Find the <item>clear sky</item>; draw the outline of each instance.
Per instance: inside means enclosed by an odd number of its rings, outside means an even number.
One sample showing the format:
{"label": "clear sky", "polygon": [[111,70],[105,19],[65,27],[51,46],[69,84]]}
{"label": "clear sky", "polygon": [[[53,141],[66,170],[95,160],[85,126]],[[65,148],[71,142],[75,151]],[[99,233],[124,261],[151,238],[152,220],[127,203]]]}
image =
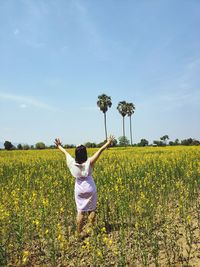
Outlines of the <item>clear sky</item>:
{"label": "clear sky", "polygon": [[[0,142],[8,141],[32,144],[42,141],[49,145],[53,143],[54,137],[60,137],[64,144],[69,143],[77,144],[89,141],[98,142],[104,140],[104,134],[103,113],[98,110],[96,104],[98,95],[104,93],[111,97],[113,105],[107,114],[108,133],[114,134],[117,138],[122,135],[122,118],[116,109],[118,102],[123,100],[134,103],[136,108],[132,121],[133,125],[133,142],[139,142],[141,138],[145,138],[151,142],[166,134],[173,140],[177,138],[182,139],[190,137],[200,139],[200,20],[200,1],[194,0],[58,0],[0,0]],[[126,117],[126,134],[129,139],[129,121]]]}

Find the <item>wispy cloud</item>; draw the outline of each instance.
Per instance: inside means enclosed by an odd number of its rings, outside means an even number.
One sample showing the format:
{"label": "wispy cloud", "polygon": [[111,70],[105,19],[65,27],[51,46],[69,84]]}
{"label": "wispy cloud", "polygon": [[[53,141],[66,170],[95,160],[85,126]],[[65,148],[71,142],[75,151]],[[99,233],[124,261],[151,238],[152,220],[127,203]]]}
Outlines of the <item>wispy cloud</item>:
{"label": "wispy cloud", "polygon": [[57,109],[43,102],[31,97],[15,95],[14,94],[0,93],[0,100],[4,100],[6,101],[18,103],[20,108],[35,107],[33,108],[41,109],[49,111],[57,111]]}
{"label": "wispy cloud", "polygon": [[89,46],[90,45],[92,45],[92,49],[94,54],[100,59],[103,60],[107,60],[108,57],[102,37],[94,22],[91,17],[87,8],[86,5],[83,4],[83,0],[81,3],[79,0],[73,0],[73,5],[76,11],[77,15],[77,20],[79,23],[80,28],[81,28],[84,33],[84,34],[88,39]]}
{"label": "wispy cloud", "polygon": [[46,25],[46,17],[48,14],[49,9],[45,2],[41,1],[38,2],[21,0],[21,4],[22,4],[25,11],[24,12],[22,16],[20,16],[20,19],[13,24],[13,34],[16,39],[22,43],[26,45],[36,49],[44,47],[46,44],[44,41],[43,27]]}
{"label": "wispy cloud", "polygon": [[186,110],[189,109],[193,108],[197,108],[198,110],[200,99],[200,92],[197,91],[183,90],[174,89],[174,93],[171,89],[168,91],[163,91],[157,92],[157,95],[153,95],[149,96],[145,99],[137,102],[137,110],[145,110],[148,112],[158,113],[163,112],[175,112],[183,108]]}
{"label": "wispy cloud", "polygon": [[[200,79],[199,75],[200,69],[200,55],[195,55],[189,58],[184,58],[182,66],[172,73],[172,71],[169,76],[161,77],[160,81],[159,81],[157,87],[155,84],[155,95],[147,100],[151,102],[151,103],[156,109],[167,110],[172,110],[183,107],[187,108],[192,106],[195,107],[199,107],[200,99],[200,89],[199,91]],[[148,105],[145,99],[141,106]]]}
{"label": "wispy cloud", "polygon": [[158,98],[161,104],[165,104],[163,106],[164,108],[170,110],[168,109],[180,108],[184,106],[188,107],[189,106],[195,106],[199,104],[200,98],[200,92],[196,91],[182,90],[178,90],[180,91],[174,91],[174,94],[173,92],[161,95],[160,96],[159,98]]}
{"label": "wispy cloud", "polygon": [[198,74],[200,70],[200,57],[196,56],[197,57],[185,59],[185,64],[182,68],[182,71],[177,70],[177,76],[175,72],[168,77],[164,77],[159,81],[158,85],[154,87],[154,94],[150,95],[142,101],[138,105],[142,108],[148,108],[151,106],[152,109],[162,111],[173,111],[184,107],[187,109],[192,107],[195,108],[199,108],[200,98],[200,91],[199,89],[200,79]]}

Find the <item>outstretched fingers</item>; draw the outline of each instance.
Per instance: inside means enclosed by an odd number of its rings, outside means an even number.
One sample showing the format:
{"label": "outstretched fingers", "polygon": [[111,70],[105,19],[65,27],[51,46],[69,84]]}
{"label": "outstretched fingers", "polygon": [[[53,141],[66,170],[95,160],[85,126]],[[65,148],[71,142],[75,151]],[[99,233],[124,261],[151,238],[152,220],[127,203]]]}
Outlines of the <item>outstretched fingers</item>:
{"label": "outstretched fingers", "polygon": [[110,135],[108,138],[108,141],[110,144],[113,143],[113,142],[115,139],[114,135]]}
{"label": "outstretched fingers", "polygon": [[54,142],[56,146],[61,145],[61,142],[59,138],[55,138],[55,142]]}

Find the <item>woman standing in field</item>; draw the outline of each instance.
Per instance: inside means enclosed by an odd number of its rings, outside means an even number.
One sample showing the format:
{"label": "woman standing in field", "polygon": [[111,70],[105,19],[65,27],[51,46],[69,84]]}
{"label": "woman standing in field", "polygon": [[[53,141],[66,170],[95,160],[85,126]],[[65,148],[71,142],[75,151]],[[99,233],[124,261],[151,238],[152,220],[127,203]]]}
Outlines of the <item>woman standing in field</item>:
{"label": "woman standing in field", "polygon": [[76,178],[75,185],[75,200],[77,208],[77,232],[81,234],[84,224],[86,218],[90,223],[94,223],[95,217],[95,212],[97,200],[97,195],[96,186],[92,176],[92,170],[96,161],[104,150],[113,142],[114,138],[113,136],[110,136],[107,141],[92,157],[88,158],[87,153],[86,147],[82,145],[77,146],[75,150],[75,159],[62,147],[60,139],[55,139],[55,143],[58,148],[66,155],[67,165],[73,177]]}

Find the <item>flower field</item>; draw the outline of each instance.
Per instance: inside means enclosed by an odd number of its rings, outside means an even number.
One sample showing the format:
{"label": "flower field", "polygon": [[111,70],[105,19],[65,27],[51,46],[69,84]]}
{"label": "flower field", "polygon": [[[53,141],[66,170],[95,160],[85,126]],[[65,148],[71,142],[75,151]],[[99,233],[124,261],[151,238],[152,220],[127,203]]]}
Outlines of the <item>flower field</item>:
{"label": "flower field", "polygon": [[[112,148],[104,152],[95,167],[93,174],[97,187],[98,197],[97,222],[94,228],[87,226],[88,237],[81,239],[76,236],[76,210],[74,198],[74,180],[67,168],[64,155],[57,150],[29,151],[0,151],[0,266],[113,266],[200,266],[200,147],[158,147],[133,148]],[[94,153],[95,149],[88,149],[90,155]],[[74,150],[69,150],[70,155],[74,155]]]}

